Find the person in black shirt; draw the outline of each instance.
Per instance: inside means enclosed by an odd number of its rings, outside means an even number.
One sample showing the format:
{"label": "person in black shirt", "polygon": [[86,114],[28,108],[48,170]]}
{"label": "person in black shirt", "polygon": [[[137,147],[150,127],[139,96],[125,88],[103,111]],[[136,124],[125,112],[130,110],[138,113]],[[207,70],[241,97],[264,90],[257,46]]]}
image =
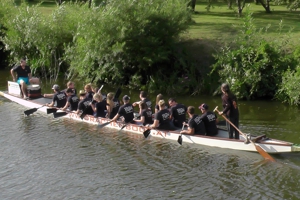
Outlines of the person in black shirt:
{"label": "person in black shirt", "polygon": [[148,124],[152,124],[153,123],[152,116],[152,110],[148,108],[147,104],[144,102],[140,102],[139,106],[141,111],[141,115],[140,118],[141,116],[140,120],[135,120],[136,122],[140,122],[144,125]]}
{"label": "person in black shirt", "polygon": [[183,134],[187,134],[194,135],[192,134],[205,135],[206,133],[205,126],[203,121],[202,120],[199,115],[194,114],[195,112],[195,108],[193,106],[189,106],[187,110],[189,117],[190,118],[188,122],[188,130],[183,130],[179,133]]}
{"label": "person in black shirt", "polygon": [[66,90],[67,100],[66,104],[65,105],[62,109],[62,110],[66,110],[68,107],[70,111],[76,111],[78,108],[79,98],[75,95],[77,94],[72,93],[75,91],[71,88],[70,88]]}
{"label": "person in black shirt", "polygon": [[134,110],[132,104],[130,102],[130,97],[127,95],[126,94],[123,98],[124,105],[123,105],[119,108],[118,112],[111,121],[116,121],[120,116],[124,117],[124,122],[127,123],[131,122],[134,123],[133,119],[134,117],[134,112],[133,112]]}
{"label": "person in black shirt", "polygon": [[[152,110],[152,103],[147,97],[147,95],[145,91],[141,91],[140,93],[140,97],[139,95],[141,101],[139,102],[136,102],[131,105],[135,106],[140,104],[138,103],[142,102],[146,103],[148,108],[151,110]],[[140,110],[139,113],[141,116],[141,111],[143,110]]]}
{"label": "person in black shirt", "polygon": [[164,100],[160,100],[158,103],[159,107],[159,111],[155,114],[154,119],[154,120],[153,124],[148,127],[153,128],[155,128],[165,130],[175,130],[177,129],[173,124],[170,119],[170,117],[171,115],[169,110],[167,109],[165,109],[165,102]]}
{"label": "person in black shirt", "polygon": [[109,103],[110,110],[107,112],[110,113],[109,116],[110,119],[114,119],[112,118],[117,114],[120,107],[120,101],[116,98],[114,98],[114,93],[111,92],[107,94],[107,98],[106,100],[108,105]]}
{"label": "person in black shirt", "polygon": [[[226,114],[225,115],[238,129],[239,125],[239,110],[238,108],[236,96],[231,92],[228,84],[227,83],[223,83],[221,86],[221,90],[223,94],[222,97],[222,99],[223,111],[219,112],[220,115]],[[226,124],[228,128],[229,132],[229,138],[232,139],[233,139],[233,133],[235,133],[234,136],[235,139],[239,139],[239,131],[234,128],[231,124],[226,121]]]}
{"label": "person in black shirt", "polygon": [[96,102],[95,104],[91,104],[91,106],[94,112],[94,116],[96,117],[100,117],[105,118],[107,113],[107,110],[111,109],[110,108],[106,101],[102,99],[102,95],[98,93],[94,94],[93,98]]}
{"label": "person in black shirt", "polygon": [[[158,102],[161,100],[163,100],[163,95],[162,94],[158,94],[156,98],[155,112],[156,114],[159,110],[159,107]],[[168,107],[169,106],[165,105],[165,108],[168,109]]]}
{"label": "person in black shirt", "polygon": [[204,123],[206,131],[206,135],[210,136],[214,136],[218,134],[218,130],[216,125],[218,122],[218,120],[216,114],[208,110],[208,108],[209,108],[207,104],[204,103],[200,105],[199,108],[200,109],[202,113],[201,118]]}
{"label": "person in black shirt", "polygon": [[86,98],[86,92],[84,90],[80,90],[79,94],[80,96],[80,102],[78,104],[78,108],[76,112],[78,115],[80,112],[84,112],[88,115],[93,115],[93,110],[90,105],[91,105],[92,101],[92,99],[88,98]]}
{"label": "person in black shirt", "polygon": [[63,108],[66,105],[67,97],[65,93],[65,92],[59,90],[59,86],[56,84],[54,85],[53,85],[52,89],[53,89],[55,93],[53,97],[52,102],[50,104],[46,104],[46,106],[51,107],[57,106],[55,107],[59,108]]}
{"label": "person in black shirt", "polygon": [[86,93],[86,98],[91,99],[93,99],[94,92],[93,92],[91,84],[86,84],[84,88],[84,89]]}
{"label": "person in black shirt", "polygon": [[171,108],[170,109],[171,114],[171,118],[173,122],[176,127],[181,128],[183,123],[186,119],[186,115],[187,107],[182,104],[177,103],[175,99],[174,98],[170,98],[168,101]]}
{"label": "person in black shirt", "polygon": [[[39,79],[37,78],[33,78],[31,75],[31,70],[29,66],[27,65],[26,64],[26,59],[24,58],[20,60],[20,65],[18,65],[12,68],[10,71],[11,74],[14,82],[16,81],[21,87],[22,92],[23,94],[23,98],[25,99],[29,98],[27,96],[27,86],[25,85],[34,84],[39,84]],[[15,75],[14,73],[18,74],[17,75],[17,79],[16,80]]]}

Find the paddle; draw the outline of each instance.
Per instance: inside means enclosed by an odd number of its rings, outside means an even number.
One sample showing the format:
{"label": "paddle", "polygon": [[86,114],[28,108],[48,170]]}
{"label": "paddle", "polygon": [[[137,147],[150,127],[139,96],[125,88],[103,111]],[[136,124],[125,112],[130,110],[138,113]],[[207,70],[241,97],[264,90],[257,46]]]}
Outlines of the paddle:
{"label": "paddle", "polygon": [[[250,141],[255,147],[258,152],[259,153],[266,159],[272,161],[272,162],[276,160],[272,157],[263,149],[258,145],[256,144],[251,140]],[[238,129],[229,119],[228,121],[228,118],[223,115],[222,116],[227,122],[231,124],[231,126],[235,128],[238,132],[246,138],[247,138],[246,134],[245,134]],[[219,114],[220,111],[217,110],[218,106],[213,110],[215,112],[216,110]]]}
{"label": "paddle", "polygon": [[134,119],[129,122],[125,123],[121,128],[120,131],[125,128],[125,127],[136,119],[140,117],[140,115],[137,115]]}
{"label": "paddle", "polygon": [[116,92],[114,96],[114,98],[118,99],[122,92],[121,88],[119,87]]}
{"label": "paddle", "polygon": [[24,113],[27,117],[28,116],[31,114],[32,114],[38,110],[39,109],[45,106],[44,104],[43,106],[36,108],[34,108],[24,111]]}
{"label": "paddle", "polygon": [[47,114],[56,113],[57,112],[57,108],[47,108]]}
{"label": "paddle", "polygon": [[68,114],[70,112],[55,112],[57,113],[53,113],[53,117],[55,118],[62,117]]}
{"label": "paddle", "polygon": [[151,129],[147,129],[147,130],[143,132],[144,137],[146,138],[150,135],[151,131]]}
{"label": "paddle", "polygon": [[112,122],[114,122],[112,120],[107,122],[106,122],[98,125],[98,128],[102,128],[106,126]]}
{"label": "paddle", "polygon": [[[182,140],[183,142],[182,137],[182,133],[180,133],[180,134],[177,141],[181,146],[182,144]],[[183,124],[181,131],[183,130],[185,125]]]}
{"label": "paddle", "polygon": [[[85,117],[89,107],[90,107],[90,105],[86,107],[80,116],[81,120],[82,119]],[[101,91],[101,89],[102,89],[104,85],[100,85],[102,86],[100,88],[97,92]]]}

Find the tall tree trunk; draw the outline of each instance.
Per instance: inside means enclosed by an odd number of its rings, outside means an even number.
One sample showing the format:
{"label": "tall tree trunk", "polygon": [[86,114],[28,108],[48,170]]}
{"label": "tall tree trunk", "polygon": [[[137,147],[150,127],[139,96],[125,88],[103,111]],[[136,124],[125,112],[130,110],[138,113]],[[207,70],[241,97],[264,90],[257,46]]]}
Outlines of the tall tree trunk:
{"label": "tall tree trunk", "polygon": [[230,9],[232,9],[232,4],[233,0],[227,0],[228,9],[232,10]]}
{"label": "tall tree trunk", "polygon": [[236,2],[238,9],[238,17],[241,17],[243,8],[244,8],[245,4],[245,0],[236,0]]}
{"label": "tall tree trunk", "polygon": [[190,0],[187,6],[190,7],[191,7],[192,10],[195,11],[196,1],[197,0]]}
{"label": "tall tree trunk", "polygon": [[89,4],[88,7],[91,8],[91,6],[92,0],[89,0]]}
{"label": "tall tree trunk", "polygon": [[58,4],[61,5],[62,4],[62,0],[58,0]]}
{"label": "tall tree trunk", "polygon": [[264,1],[265,0],[258,0],[260,3],[264,8],[266,12],[267,13],[271,13],[270,4],[270,0],[266,0],[266,4]]}

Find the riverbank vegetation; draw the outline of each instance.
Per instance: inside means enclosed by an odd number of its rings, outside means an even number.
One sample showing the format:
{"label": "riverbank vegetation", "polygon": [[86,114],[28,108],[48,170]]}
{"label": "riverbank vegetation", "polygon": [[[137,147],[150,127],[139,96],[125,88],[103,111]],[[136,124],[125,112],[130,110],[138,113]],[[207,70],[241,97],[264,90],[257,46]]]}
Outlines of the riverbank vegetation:
{"label": "riverbank vegetation", "polygon": [[0,9],[2,40],[6,50],[10,53],[9,59],[11,63],[26,55],[32,68],[42,76],[54,79],[61,74],[68,79],[79,78],[84,81],[88,82],[94,79],[99,82],[117,85],[122,85],[135,89],[143,89],[149,92],[161,92],[171,94],[212,94],[219,89],[220,82],[229,82],[233,91],[242,99],[274,98],[293,104],[300,104],[300,96],[295,90],[299,86],[300,72],[300,55],[299,40],[300,36],[299,11],[290,11],[284,6],[271,6],[272,13],[265,13],[261,5],[245,5],[242,15],[237,12],[237,7],[228,8],[228,4],[213,1],[208,7],[207,3],[198,2],[194,11],[187,7],[187,2],[180,0],[144,0],[138,1],[128,0],[85,3],[64,2],[59,6],[55,4],[34,4],[29,6],[25,3],[16,6],[13,0],[2,0]]}

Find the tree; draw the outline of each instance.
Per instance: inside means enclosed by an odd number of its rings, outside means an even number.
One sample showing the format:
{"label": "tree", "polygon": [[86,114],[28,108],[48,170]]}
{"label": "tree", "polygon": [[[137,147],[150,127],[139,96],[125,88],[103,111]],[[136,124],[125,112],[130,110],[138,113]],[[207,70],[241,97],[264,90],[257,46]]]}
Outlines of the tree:
{"label": "tree", "polygon": [[270,4],[270,0],[258,0],[259,3],[263,6],[267,13],[271,13]]}

